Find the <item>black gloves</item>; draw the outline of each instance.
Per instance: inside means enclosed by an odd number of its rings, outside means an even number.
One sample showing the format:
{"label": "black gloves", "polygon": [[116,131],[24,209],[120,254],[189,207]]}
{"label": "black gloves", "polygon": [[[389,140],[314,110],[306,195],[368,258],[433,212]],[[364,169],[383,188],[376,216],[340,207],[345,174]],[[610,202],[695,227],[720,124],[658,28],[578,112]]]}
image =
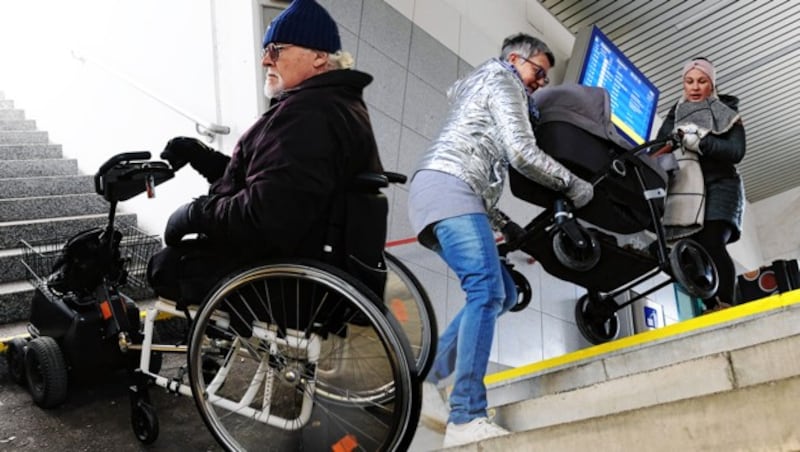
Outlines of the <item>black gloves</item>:
{"label": "black gloves", "polygon": [[525,229],[516,223],[512,221],[508,221],[501,229],[500,231],[503,236],[506,243],[514,243],[520,239],[525,233]]}
{"label": "black gloves", "polygon": [[183,167],[188,163],[211,183],[213,183],[223,175],[229,161],[230,157],[214,150],[195,138],[179,136],[170,140],[166,145],[160,156],[163,159],[168,161],[175,171]]}
{"label": "black gloves", "polygon": [[201,200],[199,199],[183,205],[174,211],[168,220],[164,234],[164,240],[167,245],[172,246],[179,245],[183,237],[188,234],[201,232],[205,229],[199,209],[201,208]]}
{"label": "black gloves", "polygon": [[214,152],[210,148],[195,138],[185,137],[175,137],[168,142],[160,155],[162,159],[167,160],[175,171],[181,168],[187,163],[191,162],[196,156],[205,153]]}

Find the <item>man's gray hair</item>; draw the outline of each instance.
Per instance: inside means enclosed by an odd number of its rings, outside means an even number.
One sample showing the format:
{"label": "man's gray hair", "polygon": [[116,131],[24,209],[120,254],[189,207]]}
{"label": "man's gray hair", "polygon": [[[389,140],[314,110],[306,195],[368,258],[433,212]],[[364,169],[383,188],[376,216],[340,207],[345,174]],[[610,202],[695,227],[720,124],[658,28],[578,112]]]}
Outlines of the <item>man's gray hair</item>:
{"label": "man's gray hair", "polygon": [[355,61],[351,53],[344,51],[340,50],[336,52],[328,54],[328,70],[345,69],[350,69],[354,67]]}
{"label": "man's gray hair", "polygon": [[519,33],[508,37],[503,42],[500,58],[505,61],[511,53],[516,53],[525,58],[530,58],[541,53],[545,54],[551,66],[555,66],[555,58],[552,52],[547,45],[539,39],[523,33]]}

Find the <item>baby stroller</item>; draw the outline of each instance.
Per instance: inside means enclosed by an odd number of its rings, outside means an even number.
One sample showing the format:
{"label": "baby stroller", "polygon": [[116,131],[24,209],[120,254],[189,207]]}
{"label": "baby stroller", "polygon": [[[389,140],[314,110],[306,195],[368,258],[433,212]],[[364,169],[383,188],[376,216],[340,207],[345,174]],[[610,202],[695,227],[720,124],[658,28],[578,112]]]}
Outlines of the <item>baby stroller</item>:
{"label": "baby stroller", "polygon": [[[707,252],[697,243],[689,239],[682,239],[671,245],[667,244],[662,220],[668,177],[652,156],[678,144],[681,138],[673,135],[664,140],[647,142],[633,149],[627,149],[606,138],[602,138],[566,121],[548,121],[538,125],[535,130],[538,146],[581,178],[594,182],[594,199],[586,206],[577,210],[560,194],[540,186],[511,168],[509,178],[511,191],[518,198],[545,208],[544,212],[534,218],[519,237],[501,245],[501,256],[517,248],[538,260],[547,272],[559,278],[587,288],[587,293],[578,299],[575,308],[575,319],[581,333],[590,343],[599,344],[615,338],[619,330],[617,311],[673,282],[677,282],[692,296],[704,298],[711,296],[716,292],[718,282],[716,269]],[[616,298],[663,271],[669,278],[623,303],[617,303]],[[643,248],[620,244],[612,233],[629,234],[647,231],[656,238]],[[525,300],[525,291],[531,291],[523,282],[521,298]]]}

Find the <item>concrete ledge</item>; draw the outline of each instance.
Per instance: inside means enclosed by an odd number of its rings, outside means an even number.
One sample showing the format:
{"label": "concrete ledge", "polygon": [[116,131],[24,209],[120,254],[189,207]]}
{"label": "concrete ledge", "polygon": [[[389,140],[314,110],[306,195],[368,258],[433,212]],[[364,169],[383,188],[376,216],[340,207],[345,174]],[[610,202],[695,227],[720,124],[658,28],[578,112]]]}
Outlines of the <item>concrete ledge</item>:
{"label": "concrete ledge", "polygon": [[486,381],[490,406],[499,406],[538,397],[566,392],[641,373],[648,372],[679,363],[728,352],[800,334],[800,290],[747,304],[666,327],[581,350],[556,358],[487,376]]}
{"label": "concrete ledge", "polygon": [[[557,451],[561,452],[582,451],[629,451],[668,452],[693,450],[724,451],[800,451],[800,431],[797,427],[797,402],[800,398],[800,376],[660,405],[556,426],[526,431],[450,449],[454,451],[490,451],[519,452]],[[543,413],[531,411],[527,414],[533,418]],[[688,375],[687,378],[702,379],[703,375]]]}

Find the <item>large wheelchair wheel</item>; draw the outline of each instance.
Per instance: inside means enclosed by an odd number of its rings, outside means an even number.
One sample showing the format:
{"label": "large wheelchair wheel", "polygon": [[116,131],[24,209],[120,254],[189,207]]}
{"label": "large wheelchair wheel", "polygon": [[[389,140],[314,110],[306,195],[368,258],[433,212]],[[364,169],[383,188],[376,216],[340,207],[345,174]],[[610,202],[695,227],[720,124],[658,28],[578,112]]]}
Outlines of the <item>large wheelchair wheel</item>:
{"label": "large wheelchair wheel", "polygon": [[[192,325],[188,360],[190,383],[197,407],[204,421],[219,443],[227,450],[406,450],[413,437],[421,407],[421,389],[410,347],[404,334],[385,306],[366,286],[338,269],[312,261],[293,261],[263,266],[234,275],[218,286],[207,298]],[[215,369],[215,375],[209,375],[209,368]],[[210,365],[209,360],[216,360],[217,366]]]}
{"label": "large wheelchair wheel", "polygon": [[438,336],[438,330],[433,308],[427,293],[419,281],[407,267],[396,257],[385,251],[385,257],[388,273],[386,287],[384,294],[384,302],[402,327],[412,349],[418,375],[422,380],[426,377],[434,361]]}
{"label": "large wheelchair wheel", "polygon": [[672,275],[679,284],[692,296],[704,299],[710,298],[716,293],[719,281],[716,268],[710,256],[702,246],[690,239],[681,239],[670,249],[669,260]]}

